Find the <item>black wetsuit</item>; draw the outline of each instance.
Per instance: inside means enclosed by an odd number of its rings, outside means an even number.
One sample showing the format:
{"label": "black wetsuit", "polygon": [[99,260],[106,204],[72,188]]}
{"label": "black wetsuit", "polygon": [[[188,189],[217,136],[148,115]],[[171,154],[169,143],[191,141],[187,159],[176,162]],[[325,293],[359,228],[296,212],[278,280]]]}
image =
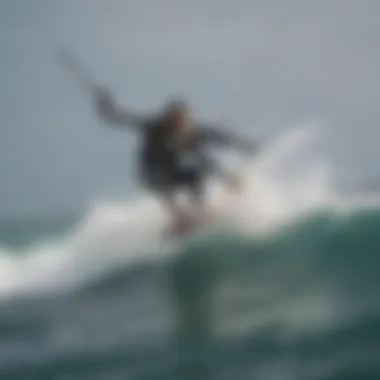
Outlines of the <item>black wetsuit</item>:
{"label": "black wetsuit", "polygon": [[97,99],[101,110],[101,116],[109,122],[120,125],[129,125],[142,134],[142,144],[139,157],[139,167],[143,180],[148,187],[162,196],[170,196],[176,189],[183,188],[189,190],[194,197],[199,199],[203,192],[204,177],[211,172],[223,174],[221,170],[205,152],[205,148],[209,145],[231,145],[250,152],[254,146],[251,142],[236,137],[218,128],[195,124],[190,136],[186,139],[186,143],[182,146],[174,140],[175,136],[170,125],[164,118],[156,117],[142,117],[129,112],[119,111],[107,97]]}
{"label": "black wetsuit", "polygon": [[222,175],[221,170],[215,163],[206,153],[205,149],[207,141],[211,138],[210,132],[203,128],[196,127],[191,133],[183,147],[179,148],[173,136],[170,132],[170,128],[162,121],[153,119],[143,125],[142,132],[143,136],[142,147],[140,154],[140,167],[143,178],[147,186],[163,195],[169,195],[174,191],[180,188],[186,189],[190,191],[193,197],[198,198],[203,194],[204,177],[211,172],[217,172]]}

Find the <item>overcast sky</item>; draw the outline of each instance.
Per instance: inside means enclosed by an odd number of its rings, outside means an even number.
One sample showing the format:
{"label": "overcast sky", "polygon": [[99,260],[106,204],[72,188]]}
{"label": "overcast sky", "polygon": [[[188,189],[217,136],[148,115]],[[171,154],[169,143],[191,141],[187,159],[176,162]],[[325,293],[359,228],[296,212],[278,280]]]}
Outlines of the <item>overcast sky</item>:
{"label": "overcast sky", "polygon": [[328,150],[343,176],[380,177],[379,161],[380,81],[380,27],[378,21],[380,2],[376,0],[244,0],[138,0],[0,0],[0,217],[71,211],[82,207],[93,197],[109,194],[123,196],[136,186],[133,169],[133,154],[136,141],[135,136],[105,127],[96,118],[88,98],[57,62],[55,51],[56,43],[62,43],[74,51],[97,80],[111,87],[120,103],[142,110],[158,109],[169,95],[183,94],[201,117],[212,120],[229,120],[233,126],[253,136],[303,120],[322,120],[328,124]]}

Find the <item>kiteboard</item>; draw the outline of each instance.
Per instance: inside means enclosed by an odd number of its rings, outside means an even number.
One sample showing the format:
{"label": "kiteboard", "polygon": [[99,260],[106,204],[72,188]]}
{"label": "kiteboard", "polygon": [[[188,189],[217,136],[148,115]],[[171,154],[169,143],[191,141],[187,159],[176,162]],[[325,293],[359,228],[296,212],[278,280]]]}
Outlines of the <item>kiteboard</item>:
{"label": "kiteboard", "polygon": [[189,237],[207,228],[215,227],[217,223],[218,218],[214,215],[204,215],[206,214],[199,215],[189,214],[182,215],[179,219],[174,222],[172,222],[167,231],[167,236],[174,239],[178,238],[182,238]]}
{"label": "kiteboard", "polygon": [[227,217],[225,212],[227,208],[233,205],[233,201],[239,197],[245,186],[244,176],[242,170],[233,176],[231,181],[226,181],[223,185],[223,202],[216,207],[206,208],[195,213],[191,207],[184,210],[181,216],[174,222],[173,220],[166,231],[167,236],[172,239],[179,239],[189,237],[206,230],[214,229],[223,224],[223,222]]}

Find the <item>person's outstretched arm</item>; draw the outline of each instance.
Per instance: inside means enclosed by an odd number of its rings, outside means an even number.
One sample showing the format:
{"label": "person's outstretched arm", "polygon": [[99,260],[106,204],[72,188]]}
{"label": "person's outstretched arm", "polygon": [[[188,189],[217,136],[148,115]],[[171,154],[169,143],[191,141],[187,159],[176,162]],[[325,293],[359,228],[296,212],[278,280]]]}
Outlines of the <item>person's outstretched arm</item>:
{"label": "person's outstretched arm", "polygon": [[121,126],[125,126],[139,129],[145,126],[148,120],[148,117],[131,111],[120,108],[115,102],[111,94],[106,89],[102,88],[98,88],[93,91],[94,99],[98,114],[104,121],[110,124]]}
{"label": "person's outstretched arm", "polygon": [[209,125],[199,125],[198,127],[199,137],[202,143],[219,145],[220,146],[228,146],[250,153],[254,153],[258,150],[259,146],[257,142],[252,141],[246,138],[242,137],[218,127]]}
{"label": "person's outstretched arm", "polygon": [[80,84],[90,95],[95,104],[99,116],[107,123],[120,126],[139,127],[144,126],[148,118],[131,111],[122,109],[118,106],[116,104],[110,92],[107,88],[98,85],[72,54],[65,49],[60,49],[58,52],[58,56],[60,63],[64,65]]}

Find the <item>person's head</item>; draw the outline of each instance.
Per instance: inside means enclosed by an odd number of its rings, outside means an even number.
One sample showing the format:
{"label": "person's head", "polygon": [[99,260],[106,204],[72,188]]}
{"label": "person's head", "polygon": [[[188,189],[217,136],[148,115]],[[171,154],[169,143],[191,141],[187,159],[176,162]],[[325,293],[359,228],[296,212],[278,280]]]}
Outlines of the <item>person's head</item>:
{"label": "person's head", "polygon": [[190,127],[189,118],[190,120],[190,111],[187,105],[184,100],[178,99],[174,99],[167,104],[165,108],[164,115],[165,119],[167,120],[175,131],[182,132],[186,130]]}

